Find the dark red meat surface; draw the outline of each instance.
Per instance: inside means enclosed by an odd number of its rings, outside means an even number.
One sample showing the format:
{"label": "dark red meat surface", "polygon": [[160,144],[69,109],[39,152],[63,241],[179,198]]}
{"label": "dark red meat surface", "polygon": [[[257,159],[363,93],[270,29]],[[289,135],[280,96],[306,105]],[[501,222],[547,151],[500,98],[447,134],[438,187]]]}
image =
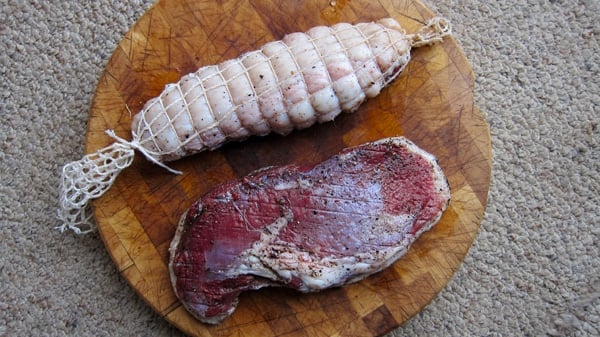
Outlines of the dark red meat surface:
{"label": "dark red meat surface", "polygon": [[241,292],[266,286],[285,286],[304,292],[310,292],[354,282],[385,268],[402,256],[417,237],[438,221],[450,198],[447,182],[434,157],[403,138],[390,138],[348,149],[316,165],[274,167],[258,170],[241,179],[219,185],[191,206],[183,217],[171,247],[170,271],[175,292],[187,309],[197,318],[208,323],[218,323],[234,310]]}

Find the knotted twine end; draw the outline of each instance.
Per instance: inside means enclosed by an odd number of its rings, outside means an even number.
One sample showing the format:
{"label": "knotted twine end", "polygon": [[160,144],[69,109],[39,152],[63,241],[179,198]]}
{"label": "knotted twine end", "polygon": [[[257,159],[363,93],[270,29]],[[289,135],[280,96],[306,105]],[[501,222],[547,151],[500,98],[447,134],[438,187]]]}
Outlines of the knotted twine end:
{"label": "knotted twine end", "polygon": [[89,204],[90,200],[100,197],[111,187],[115,179],[120,172],[132,164],[136,149],[143,153],[148,159],[175,174],[181,174],[181,172],[172,169],[162,163],[145,150],[135,141],[129,142],[117,136],[112,129],[105,132],[117,142],[85,156],[79,160],[66,164],[62,170],[59,194],[60,200],[60,205],[57,216],[62,224],[56,228],[62,232],[69,229],[78,234],[84,234],[92,232],[96,229]]}
{"label": "knotted twine end", "polygon": [[452,29],[450,21],[442,17],[435,17],[430,20],[416,33],[412,35],[412,47],[419,47],[442,41],[443,37],[452,34]]}
{"label": "knotted twine end", "polygon": [[157,155],[145,149],[144,147],[140,146],[136,136],[134,133],[134,138],[132,141],[128,141],[116,135],[113,130],[105,130],[106,134],[120,143],[133,149],[137,150],[143,154],[148,160],[174,174],[180,175],[182,172],[171,168],[163,163],[157,159]]}

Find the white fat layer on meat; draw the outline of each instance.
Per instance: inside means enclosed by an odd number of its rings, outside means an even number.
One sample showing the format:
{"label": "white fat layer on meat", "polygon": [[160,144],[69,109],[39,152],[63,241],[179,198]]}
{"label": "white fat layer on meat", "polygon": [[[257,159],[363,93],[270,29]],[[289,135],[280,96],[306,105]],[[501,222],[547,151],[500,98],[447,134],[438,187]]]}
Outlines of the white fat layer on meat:
{"label": "white fat layer on meat", "polygon": [[[258,241],[254,242],[252,246],[241,254],[235,268],[228,271],[229,275],[251,274],[280,282],[288,282],[297,277],[302,281],[298,288],[300,292],[311,292],[355,282],[386,268],[406,252],[416,237],[405,234],[413,222],[412,216],[406,215],[399,215],[381,214],[373,225],[374,230],[369,226],[368,234],[361,239],[365,245],[372,244],[375,248],[369,252],[356,253],[351,255],[330,256],[322,257],[309,251],[303,250],[291,243],[278,240],[278,233],[294,219],[291,213],[279,218],[274,222],[264,228]],[[378,240],[389,232],[396,233],[402,233],[402,239],[388,246],[382,245]]]}
{"label": "white fat layer on meat", "polygon": [[250,274],[274,280],[278,280],[279,278],[273,270],[264,265],[263,260],[261,257],[261,251],[266,251],[273,240],[278,234],[280,230],[288,224],[293,218],[293,214],[290,212],[277,219],[271,224],[265,227],[262,232],[259,240],[253,243],[251,248],[241,253],[239,257],[240,264],[233,264],[237,267],[231,269],[226,273],[229,275],[234,276],[242,274]]}
{"label": "white fat layer on meat", "polygon": [[278,191],[291,189],[302,188],[304,189],[312,187],[312,183],[308,180],[304,179],[298,179],[294,181],[283,181],[274,186],[274,189]]}

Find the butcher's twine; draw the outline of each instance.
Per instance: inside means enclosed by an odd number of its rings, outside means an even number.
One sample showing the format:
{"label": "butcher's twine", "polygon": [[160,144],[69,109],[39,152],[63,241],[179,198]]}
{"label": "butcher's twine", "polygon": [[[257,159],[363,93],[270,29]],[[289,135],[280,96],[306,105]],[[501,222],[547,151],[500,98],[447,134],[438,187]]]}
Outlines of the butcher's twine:
{"label": "butcher's twine", "polygon": [[446,19],[442,17],[435,17],[430,20],[415,34],[411,35],[412,41],[411,46],[415,48],[439,42],[441,42],[444,37],[451,34],[452,30],[450,22]]}
{"label": "butcher's twine", "polygon": [[[93,215],[89,204],[90,200],[100,197],[111,187],[119,173],[132,164],[136,150],[143,154],[147,159],[172,173],[181,174],[181,172],[171,169],[159,160],[160,154],[151,152],[139,144],[138,136],[132,132],[133,140],[129,141],[117,136],[112,129],[105,132],[116,141],[108,146],[86,155],[82,159],[67,164],[63,167],[59,191],[60,205],[57,216],[62,224],[56,228],[63,232],[68,229],[77,234],[83,234],[95,231],[96,227],[93,220]],[[434,17],[416,33],[408,36],[412,39],[411,46],[418,47],[438,42],[451,33],[451,26],[448,20],[440,17]]]}
{"label": "butcher's twine", "polygon": [[94,231],[95,227],[89,201],[101,196],[111,187],[119,173],[132,164],[136,149],[144,154],[147,159],[175,174],[181,174],[181,172],[172,169],[156,159],[154,154],[149,153],[146,149],[140,146],[135,135],[133,141],[128,141],[116,135],[113,130],[106,130],[107,134],[116,141],[116,142],[93,153],[86,155],[80,160],[68,163],[63,167],[60,184],[60,207],[57,215],[62,224],[56,228],[63,232],[68,229],[79,235]]}

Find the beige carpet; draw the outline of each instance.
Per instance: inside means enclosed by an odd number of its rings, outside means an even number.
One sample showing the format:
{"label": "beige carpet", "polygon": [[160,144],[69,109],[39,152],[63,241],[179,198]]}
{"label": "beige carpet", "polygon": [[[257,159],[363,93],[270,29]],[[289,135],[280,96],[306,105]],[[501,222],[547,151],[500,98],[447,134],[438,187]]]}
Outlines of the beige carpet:
{"label": "beige carpet", "polygon": [[[454,21],[455,33],[476,73],[476,104],[485,115],[491,129],[494,156],[493,177],[488,208],[479,234],[466,260],[449,284],[427,308],[391,335],[401,336],[600,336],[600,148],[600,2],[596,0],[562,0],[438,1],[428,0],[426,5]],[[0,336],[178,336],[182,335],[143,303],[116,270],[98,235],[64,235],[54,230],[57,201],[58,172],[63,164],[82,156],[88,109],[97,81],[114,48],[133,23],[152,5],[150,0],[107,1],[36,1],[0,0],[0,24],[1,115],[0,132]]]}

